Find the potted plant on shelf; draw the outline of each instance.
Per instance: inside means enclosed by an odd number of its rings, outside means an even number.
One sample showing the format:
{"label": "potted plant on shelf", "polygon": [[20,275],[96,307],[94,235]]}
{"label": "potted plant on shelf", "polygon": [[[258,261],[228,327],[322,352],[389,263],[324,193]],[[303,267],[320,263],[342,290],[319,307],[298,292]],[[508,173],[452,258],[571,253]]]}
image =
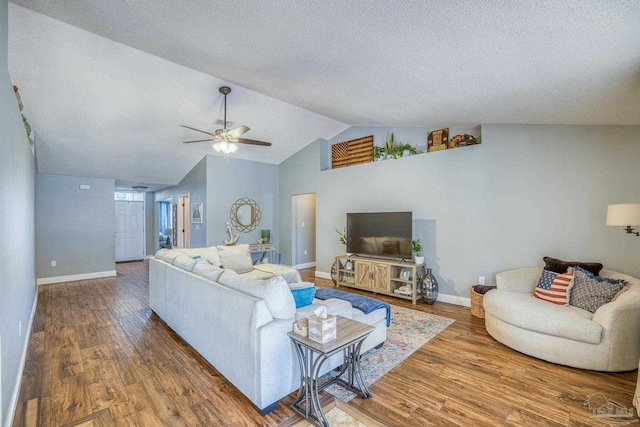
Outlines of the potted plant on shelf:
{"label": "potted plant on shelf", "polygon": [[373,155],[375,161],[379,161],[384,159],[385,157],[385,148],[383,147],[374,146]]}
{"label": "potted plant on shelf", "polygon": [[394,159],[397,159],[398,157],[402,157],[406,154],[410,155],[417,154],[417,150],[412,146],[406,143],[401,143],[395,147]]}
{"label": "potted plant on shelf", "polygon": [[386,158],[388,158],[392,155],[395,159],[395,139],[394,134],[392,131],[389,137],[388,135],[383,148],[385,155]]}
{"label": "potted plant on shelf", "polygon": [[415,254],[416,254],[414,258],[416,265],[420,265],[424,264],[424,256],[421,256],[422,248],[421,244],[420,239],[418,239],[412,241],[412,249]]}

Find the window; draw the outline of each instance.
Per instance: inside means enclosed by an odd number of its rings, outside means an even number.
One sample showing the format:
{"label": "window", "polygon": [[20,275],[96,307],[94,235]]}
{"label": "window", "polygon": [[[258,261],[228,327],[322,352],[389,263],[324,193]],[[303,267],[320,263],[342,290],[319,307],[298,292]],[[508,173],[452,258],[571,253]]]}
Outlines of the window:
{"label": "window", "polygon": [[125,192],[117,191],[116,190],[114,199],[117,201],[144,201],[144,195],[143,193],[131,192]]}

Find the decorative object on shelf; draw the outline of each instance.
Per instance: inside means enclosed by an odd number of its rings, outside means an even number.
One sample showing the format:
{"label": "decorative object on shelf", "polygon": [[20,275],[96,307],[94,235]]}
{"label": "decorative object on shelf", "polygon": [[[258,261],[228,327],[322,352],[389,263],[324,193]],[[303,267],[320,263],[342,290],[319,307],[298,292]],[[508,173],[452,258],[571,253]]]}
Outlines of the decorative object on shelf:
{"label": "decorative object on shelf", "polygon": [[417,154],[416,148],[406,143],[401,143],[397,145],[396,144],[393,156],[394,160],[395,159],[406,156],[405,155],[405,154],[410,155]]}
{"label": "decorative object on shelf", "polygon": [[347,270],[353,270],[353,265],[351,261],[352,260],[347,260],[344,267]]}
{"label": "decorative object on shelf", "polygon": [[390,136],[387,137],[385,141],[384,147],[384,151],[386,155],[386,159],[394,155],[395,151],[395,137],[393,132],[391,132]]}
{"label": "decorative object on shelf", "polygon": [[400,272],[400,279],[407,280],[411,280],[412,274],[412,269],[410,268],[402,268]]}
{"label": "decorative object on shelf", "polygon": [[606,226],[624,226],[627,234],[635,234],[636,236],[640,236],[640,232],[636,231],[632,226],[640,226],[640,203],[627,203],[623,204],[610,204],[607,209]]}
{"label": "decorative object on shelf", "polygon": [[229,235],[229,240],[224,240],[225,245],[230,246],[234,245],[237,241],[239,238],[239,234],[238,234],[234,236],[232,232],[232,227],[230,222],[226,222],[226,228],[227,232]]}
{"label": "decorative object on shelf", "polygon": [[436,130],[428,133],[427,140],[427,148],[428,152],[438,151],[442,150],[447,149],[448,141],[448,128],[443,128],[445,129]]}
{"label": "decorative object on shelf", "polygon": [[437,281],[433,274],[431,268],[427,268],[427,272],[422,281],[422,285],[423,299],[427,304],[432,305],[437,300],[438,294],[439,289]]}
{"label": "decorative object on shelf", "polygon": [[203,203],[195,203],[191,205],[191,222],[194,223],[203,223]]}
{"label": "decorative object on shelf", "polygon": [[383,147],[374,146],[373,153],[374,161],[377,161],[384,160],[385,156],[385,148]]}
{"label": "decorative object on shelf", "polygon": [[332,168],[336,168],[371,162],[373,161],[373,135],[372,135],[331,145],[332,164]]}
{"label": "decorative object on shelf", "polygon": [[255,230],[259,224],[262,217],[262,214],[259,205],[252,199],[243,197],[237,200],[231,207],[229,217],[233,226],[240,232],[247,232]]}
{"label": "decorative object on shelf", "polygon": [[343,230],[340,230],[336,228],[336,232],[338,233],[340,242],[344,245],[346,246],[347,243],[346,226],[344,226]]}
{"label": "decorative object on shelf", "polygon": [[470,145],[474,145],[479,143],[476,138],[472,135],[466,134],[461,135],[457,135],[451,138],[447,144],[448,148],[455,148]]}
{"label": "decorative object on shelf", "polygon": [[18,87],[14,85],[13,88],[16,97],[23,121],[23,122],[25,129],[29,142],[29,143],[33,148],[34,142],[35,141],[31,138],[31,134],[32,130],[30,125],[27,119],[22,112],[24,107],[20,96]]}
{"label": "decorative object on shelf", "polygon": [[261,230],[261,234],[262,242],[265,243],[269,243],[270,241],[270,230],[268,229],[263,229]]}
{"label": "decorative object on shelf", "polygon": [[424,264],[424,258],[425,257],[421,256],[422,248],[421,244],[420,239],[415,239],[417,240],[412,240],[412,249],[415,254],[416,254],[414,260],[417,265],[421,265]]}

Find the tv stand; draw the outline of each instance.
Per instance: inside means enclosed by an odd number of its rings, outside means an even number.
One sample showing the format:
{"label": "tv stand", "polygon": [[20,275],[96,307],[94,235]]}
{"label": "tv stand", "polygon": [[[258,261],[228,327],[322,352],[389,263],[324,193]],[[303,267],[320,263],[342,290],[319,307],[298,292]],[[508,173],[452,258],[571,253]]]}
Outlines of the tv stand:
{"label": "tv stand", "polygon": [[421,298],[417,284],[418,280],[417,274],[421,266],[405,260],[391,260],[365,257],[354,255],[341,255],[336,257],[337,275],[337,287],[344,286],[396,297],[409,300],[414,304]]}

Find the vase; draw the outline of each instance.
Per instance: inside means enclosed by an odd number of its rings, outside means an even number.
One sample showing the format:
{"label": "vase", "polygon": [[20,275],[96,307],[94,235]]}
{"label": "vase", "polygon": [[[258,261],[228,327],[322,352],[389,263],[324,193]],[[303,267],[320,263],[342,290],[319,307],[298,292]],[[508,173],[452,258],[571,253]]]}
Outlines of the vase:
{"label": "vase", "polygon": [[415,256],[414,261],[416,265],[420,265],[424,264],[424,256]]}
{"label": "vase", "polygon": [[439,290],[437,281],[433,274],[431,268],[427,268],[427,272],[422,281],[422,293],[423,299],[427,304],[432,305],[437,299]]}

